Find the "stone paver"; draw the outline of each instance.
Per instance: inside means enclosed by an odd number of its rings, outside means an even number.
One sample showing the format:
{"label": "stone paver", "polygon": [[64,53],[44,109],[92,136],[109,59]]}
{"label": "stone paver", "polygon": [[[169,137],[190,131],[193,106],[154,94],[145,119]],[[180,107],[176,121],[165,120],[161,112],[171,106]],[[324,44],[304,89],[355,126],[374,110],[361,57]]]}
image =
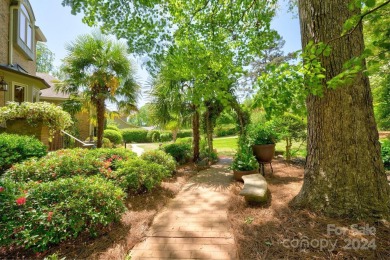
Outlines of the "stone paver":
{"label": "stone paver", "polygon": [[131,251],[132,260],[151,259],[238,259],[234,238],[227,216],[227,203],[229,198],[228,187],[232,180],[232,175],[228,169],[230,161],[226,159],[221,161],[207,170],[200,172],[187,183],[177,195],[174,199],[169,202],[165,209],[156,216],[150,229],[147,231],[145,240],[135,246]]}

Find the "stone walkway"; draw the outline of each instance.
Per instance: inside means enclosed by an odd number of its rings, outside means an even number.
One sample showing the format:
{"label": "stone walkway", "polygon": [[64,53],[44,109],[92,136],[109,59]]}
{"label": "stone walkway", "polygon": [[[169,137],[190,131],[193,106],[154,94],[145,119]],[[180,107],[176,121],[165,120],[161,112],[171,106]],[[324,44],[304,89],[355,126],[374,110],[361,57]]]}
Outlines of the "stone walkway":
{"label": "stone walkway", "polygon": [[238,259],[235,243],[231,228],[227,216],[227,210],[229,195],[228,188],[232,180],[232,175],[227,168],[230,164],[230,160],[226,159],[222,159],[219,163],[204,171],[199,172],[195,177],[191,178],[174,199],[170,201],[164,210],[156,216],[151,227],[147,232],[146,239],[135,246],[131,252],[132,260],[149,259]]}
{"label": "stone walkway", "polygon": [[131,144],[131,150],[137,154],[139,156],[143,154],[144,153],[144,149],[140,147],[136,144]]}

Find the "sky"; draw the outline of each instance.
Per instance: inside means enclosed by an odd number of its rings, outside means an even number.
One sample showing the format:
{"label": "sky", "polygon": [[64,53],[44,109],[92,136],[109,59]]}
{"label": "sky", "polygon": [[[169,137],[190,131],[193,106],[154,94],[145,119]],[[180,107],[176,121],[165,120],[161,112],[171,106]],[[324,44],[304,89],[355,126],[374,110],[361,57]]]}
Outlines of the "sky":
{"label": "sky", "polygon": [[[72,15],[69,7],[63,7],[61,4],[62,0],[30,0],[36,19],[36,25],[40,27],[47,39],[46,45],[55,55],[54,67],[59,67],[61,61],[67,54],[65,46],[75,40],[78,35],[87,34],[93,31],[94,29],[82,23],[82,15]],[[291,14],[286,12],[287,7],[282,3],[282,7],[275,18],[270,25],[285,39],[286,43],[283,49],[286,53],[301,49],[299,22],[297,18],[293,19]],[[148,79],[148,73],[141,67],[141,63],[136,59],[137,75],[137,79],[145,91],[146,87],[146,82]],[[147,95],[143,93],[142,97],[138,102],[139,107],[147,102]]]}

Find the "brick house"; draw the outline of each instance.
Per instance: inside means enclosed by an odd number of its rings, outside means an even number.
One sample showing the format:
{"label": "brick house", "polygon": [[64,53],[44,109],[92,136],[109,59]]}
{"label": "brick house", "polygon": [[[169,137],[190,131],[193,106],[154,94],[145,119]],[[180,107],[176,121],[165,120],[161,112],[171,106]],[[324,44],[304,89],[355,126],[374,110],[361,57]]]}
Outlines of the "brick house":
{"label": "brick house", "polygon": [[36,43],[39,41],[46,42],[46,38],[40,29],[35,23],[35,17],[31,6],[28,0],[0,0],[0,80],[4,80],[8,85],[8,91],[0,91],[0,106],[4,106],[5,102],[9,101],[22,102],[35,102],[39,101],[39,94],[42,89],[51,87],[45,80],[36,76]]}
{"label": "brick house", "polygon": [[[39,100],[59,105],[70,98],[69,94],[62,93],[55,91],[55,83],[59,83],[59,80],[51,75],[50,74],[37,72],[36,75],[41,78],[45,80],[51,87],[46,89],[41,90]],[[78,134],[77,138],[79,138],[83,141],[87,139],[93,132],[94,128],[91,124],[89,113],[85,111],[83,111],[76,114],[76,119],[77,121],[76,126],[79,134]]]}
{"label": "brick house", "polygon": [[[0,107],[10,101],[19,102],[31,102],[46,101],[52,103],[59,104],[70,97],[70,96],[55,92],[54,87],[55,78],[49,75],[36,72],[36,45],[38,41],[42,42],[46,42],[46,38],[38,26],[36,26],[36,21],[32,7],[29,0],[0,0],[0,80],[2,83],[6,82],[8,86],[6,90],[0,86]],[[90,119],[88,113],[79,113],[78,118],[80,123],[79,126],[80,139],[85,140],[89,135],[90,131]],[[48,146],[50,150],[57,149],[62,147],[60,135],[53,142],[49,143],[47,130],[35,135]],[[24,127],[27,132],[31,130]],[[15,130],[9,130],[10,132]]]}

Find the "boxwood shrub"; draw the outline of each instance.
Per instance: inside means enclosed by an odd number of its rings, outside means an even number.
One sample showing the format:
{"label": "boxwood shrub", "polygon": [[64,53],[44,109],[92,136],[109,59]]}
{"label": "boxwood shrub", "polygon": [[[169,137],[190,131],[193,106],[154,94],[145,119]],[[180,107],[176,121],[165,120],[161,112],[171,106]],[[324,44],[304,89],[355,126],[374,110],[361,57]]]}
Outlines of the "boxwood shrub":
{"label": "boxwood shrub", "polygon": [[191,144],[185,143],[180,144],[176,143],[172,143],[174,144],[169,144],[163,145],[161,149],[165,152],[169,154],[180,164],[182,164],[188,162],[191,156],[191,152],[192,152],[191,148]]}
{"label": "boxwood shrub", "polygon": [[9,168],[14,164],[25,160],[32,157],[41,157],[47,154],[47,147],[37,139],[33,137],[19,135],[13,134],[2,133],[0,136],[0,175],[5,170]]}
{"label": "boxwood shrub", "polygon": [[95,235],[100,228],[120,219],[125,207],[123,201],[125,195],[123,191],[110,182],[98,176],[87,177],[81,176],[71,178],[65,178],[45,183],[32,182],[28,183],[16,183],[11,180],[4,179],[0,180],[0,199],[1,203],[0,212],[0,221],[1,227],[0,246],[21,246],[43,252],[49,244],[56,244],[67,239],[77,237],[81,232],[88,231],[90,235]]}
{"label": "boxwood shrub", "polygon": [[116,144],[122,144],[123,140],[121,132],[115,130],[109,129],[105,129],[104,132],[103,136],[111,141],[111,143]]}
{"label": "boxwood shrub", "polygon": [[121,132],[123,137],[123,141],[126,143],[144,143],[148,142],[148,138],[147,137],[148,131],[144,129],[122,129]]}
{"label": "boxwood shrub", "polygon": [[156,163],[162,166],[167,170],[172,173],[175,172],[176,168],[176,162],[174,158],[169,154],[165,153],[164,151],[158,150],[151,150],[153,151],[148,151],[144,153],[141,155],[141,159],[154,163]]}

